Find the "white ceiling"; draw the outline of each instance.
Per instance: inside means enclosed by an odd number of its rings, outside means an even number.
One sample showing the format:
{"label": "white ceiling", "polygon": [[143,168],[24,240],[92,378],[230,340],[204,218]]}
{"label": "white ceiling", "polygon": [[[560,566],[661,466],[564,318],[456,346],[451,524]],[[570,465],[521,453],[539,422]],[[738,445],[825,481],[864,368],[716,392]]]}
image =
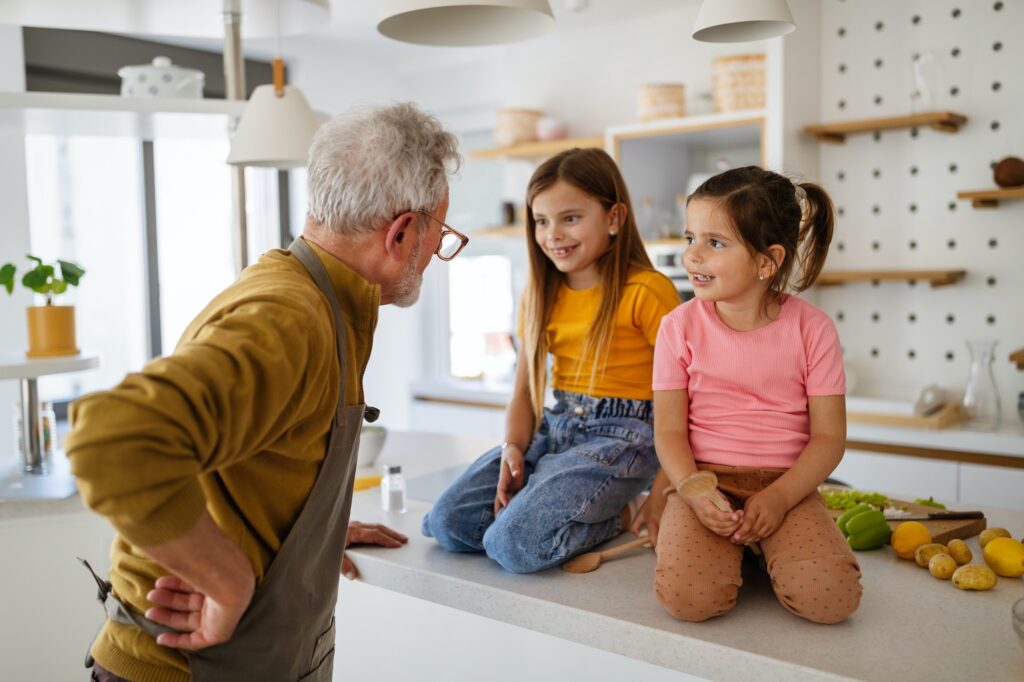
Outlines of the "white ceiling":
{"label": "white ceiling", "polygon": [[[312,38],[318,42],[328,42],[372,54],[383,54],[407,58],[418,52],[427,59],[439,53],[474,49],[470,48],[441,48],[414,46],[396,42],[377,33],[376,27],[381,0],[331,0],[331,22],[310,36],[288,38],[287,42]],[[665,12],[687,5],[697,4],[700,0],[549,0],[556,19],[556,32],[580,28],[619,23],[637,17]],[[268,39],[249,41],[243,44],[247,56],[262,58],[273,57],[273,41]],[[167,37],[160,39],[166,42],[215,51],[222,49],[218,40],[190,39]],[[584,9],[574,12],[567,9],[573,5],[584,5]],[[137,36],[141,38],[152,38],[152,36]]]}

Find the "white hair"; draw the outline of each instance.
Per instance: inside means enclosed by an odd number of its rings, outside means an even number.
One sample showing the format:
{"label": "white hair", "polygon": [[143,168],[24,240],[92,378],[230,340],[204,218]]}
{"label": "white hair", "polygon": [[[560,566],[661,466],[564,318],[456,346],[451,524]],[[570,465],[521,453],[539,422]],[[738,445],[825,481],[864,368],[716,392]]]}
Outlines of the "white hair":
{"label": "white hair", "polygon": [[308,215],[312,220],[336,233],[348,234],[371,231],[400,212],[420,209],[431,210],[441,203],[448,186],[448,176],[456,172],[461,163],[456,135],[446,131],[435,117],[422,111],[414,103],[397,103],[387,106],[358,108],[338,116],[321,126],[315,135],[310,149],[308,169],[309,206]]}

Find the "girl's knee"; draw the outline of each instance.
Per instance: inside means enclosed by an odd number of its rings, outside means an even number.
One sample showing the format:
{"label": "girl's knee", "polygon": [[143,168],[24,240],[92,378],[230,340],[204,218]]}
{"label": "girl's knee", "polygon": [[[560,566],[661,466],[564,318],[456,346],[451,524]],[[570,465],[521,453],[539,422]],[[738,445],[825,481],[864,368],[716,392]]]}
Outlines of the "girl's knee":
{"label": "girl's knee", "polygon": [[510,522],[509,512],[505,510],[483,536],[482,544],[487,555],[509,572],[521,574],[537,572],[557,564],[541,549],[547,544],[530,539],[517,524]]}
{"label": "girl's knee", "polygon": [[663,570],[656,570],[654,589],[656,597],[662,604],[670,615],[679,620],[691,622],[700,622],[726,613],[732,609],[736,602],[739,586],[735,584],[708,582],[690,582],[688,577],[669,576]]}
{"label": "girl's knee", "polygon": [[468,552],[481,551],[481,547],[477,535],[484,522],[483,518],[470,518],[464,510],[460,510],[456,505],[447,504],[442,497],[424,517],[421,526],[421,530],[424,536],[433,538],[444,549],[455,552]]}
{"label": "girl's knee", "polygon": [[860,569],[854,557],[843,555],[800,560],[777,567],[771,577],[777,595],[781,603],[794,614],[816,623],[831,624],[842,622],[858,608],[862,594]]}

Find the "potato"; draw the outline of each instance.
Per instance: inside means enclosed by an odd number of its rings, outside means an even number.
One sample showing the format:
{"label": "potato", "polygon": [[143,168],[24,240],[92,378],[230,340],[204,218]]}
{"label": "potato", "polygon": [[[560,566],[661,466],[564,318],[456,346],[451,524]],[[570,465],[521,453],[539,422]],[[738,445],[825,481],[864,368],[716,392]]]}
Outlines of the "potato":
{"label": "potato", "polygon": [[979,543],[982,548],[991,540],[997,537],[1011,537],[1009,532],[1004,528],[989,528],[983,531],[982,531],[979,537]]}
{"label": "potato", "polygon": [[932,556],[928,564],[928,568],[931,574],[936,578],[943,580],[948,580],[954,573],[957,569],[957,563],[950,555],[940,553]]}
{"label": "potato", "polygon": [[966,542],[960,539],[952,539],[947,545],[949,551],[949,555],[955,560],[958,565],[965,565],[970,563],[973,558],[972,552]]}
{"label": "potato", "polygon": [[934,543],[930,543],[918,547],[915,553],[915,560],[918,565],[922,567],[928,567],[930,559],[937,554],[944,554],[949,555],[949,551],[945,544]]}
{"label": "potato", "polygon": [[988,590],[994,587],[997,581],[997,576],[991,569],[986,566],[972,564],[958,567],[952,576],[953,584],[961,590]]}

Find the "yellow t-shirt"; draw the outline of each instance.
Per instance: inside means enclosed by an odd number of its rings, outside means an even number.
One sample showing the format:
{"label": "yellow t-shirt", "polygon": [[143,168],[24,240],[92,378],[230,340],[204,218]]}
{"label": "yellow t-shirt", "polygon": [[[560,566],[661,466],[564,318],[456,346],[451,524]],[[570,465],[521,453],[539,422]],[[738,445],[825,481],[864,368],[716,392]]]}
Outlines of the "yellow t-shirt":
{"label": "yellow t-shirt", "polygon": [[[84,503],[109,519],[118,533],[112,548],[110,578],[116,595],[141,614],[149,607],[146,594],[165,570],[138,548],[170,541],[192,528],[205,508],[228,537],[236,541],[252,562],[258,585],[305,504],[325,455],[328,431],[337,406],[339,374],[333,318],[326,299],[297,258],[285,251],[271,251],[242,273],[237,281],[211,301],[186,330],[172,355],[156,359],[109,391],[87,395],[72,404],[73,429],[65,443]],[[343,313],[347,342],[344,404],[353,405],[363,402],[362,377],[369,358],[381,291],[314,244],[309,243],[327,271]],[[134,627],[108,621],[91,649],[96,661],[116,675],[145,682],[188,681],[188,663],[179,651],[156,645],[155,640]]]}
{"label": "yellow t-shirt", "polygon": [[648,400],[652,398],[652,374],[654,346],[662,317],[680,304],[678,293],[670,280],[661,273],[651,270],[636,270],[630,274],[616,313],[611,342],[603,371],[590,382],[593,368],[592,357],[581,363],[585,339],[598,313],[601,294],[600,286],[584,290],[574,290],[562,283],[546,329],[546,336],[549,353],[553,356],[550,385],[555,389],[598,396]]}

